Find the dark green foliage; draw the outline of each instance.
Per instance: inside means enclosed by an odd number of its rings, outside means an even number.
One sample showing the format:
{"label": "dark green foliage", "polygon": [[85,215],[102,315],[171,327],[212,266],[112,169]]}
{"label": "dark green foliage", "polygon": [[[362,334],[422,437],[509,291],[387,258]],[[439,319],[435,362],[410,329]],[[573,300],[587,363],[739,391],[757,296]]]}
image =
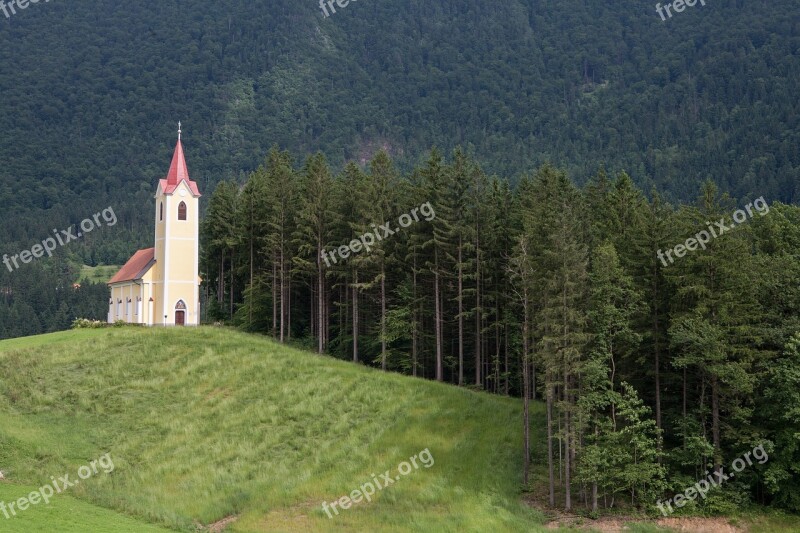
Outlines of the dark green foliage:
{"label": "dark green foliage", "polygon": [[[338,358],[495,392],[548,400],[554,479],[564,479],[553,502],[601,508],[619,502],[651,510],[656,500],[702,477],[707,469],[730,462],[763,442],[772,453],[771,463],[748,469],[701,504],[706,512],[724,511],[734,502],[758,501],[796,510],[797,419],[786,407],[796,402],[793,334],[798,331],[798,244],[800,240],[800,209],[776,203],[768,211],[754,212],[748,222],[665,265],[657,256],[743,205],[722,194],[708,181],[696,203],[673,210],[655,194],[648,200],[624,172],[609,180],[601,170],[582,193],[562,170],[546,164],[512,190],[505,181],[485,178],[474,159],[458,149],[448,161],[434,149],[426,162],[401,178],[387,154],[379,153],[366,169],[351,163],[334,176],[321,153],[310,157],[302,170],[293,169],[289,154],[271,151],[266,167],[254,172],[241,191],[225,183],[212,195],[203,231],[204,265],[210,318],[234,316],[239,326],[318,349]],[[386,223],[396,232],[336,263],[318,260],[319,249],[333,250]],[[283,283],[292,335],[278,333],[275,302]],[[434,216],[400,230],[397,218],[429,202]],[[279,281],[278,230],[293,237],[283,245],[291,276]],[[300,176],[289,193],[289,176]],[[531,463],[548,459],[532,454]]]}

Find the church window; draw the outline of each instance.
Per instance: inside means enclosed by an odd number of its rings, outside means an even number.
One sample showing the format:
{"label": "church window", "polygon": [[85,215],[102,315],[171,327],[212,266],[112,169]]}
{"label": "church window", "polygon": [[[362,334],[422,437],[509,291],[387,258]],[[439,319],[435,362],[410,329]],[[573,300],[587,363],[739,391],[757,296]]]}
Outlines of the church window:
{"label": "church window", "polygon": [[161,202],[160,205],[159,221],[163,221],[163,202]]}
{"label": "church window", "polygon": [[187,220],[187,207],[184,201],[179,204],[178,211],[178,220],[183,221]]}

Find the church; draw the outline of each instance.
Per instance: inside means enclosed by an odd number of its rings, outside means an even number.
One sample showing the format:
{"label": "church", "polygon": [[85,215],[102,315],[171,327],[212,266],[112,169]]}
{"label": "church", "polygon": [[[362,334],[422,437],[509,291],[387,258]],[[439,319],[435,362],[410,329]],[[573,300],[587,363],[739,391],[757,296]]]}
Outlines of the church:
{"label": "church", "polygon": [[110,290],[108,323],[120,321],[151,326],[195,326],[200,324],[200,306],[199,289],[201,280],[198,273],[199,255],[199,199],[201,195],[196,183],[190,179],[184,155],[179,124],[178,140],[167,176],[159,181],[155,197],[155,238],[154,247],[137,251],[108,283]]}

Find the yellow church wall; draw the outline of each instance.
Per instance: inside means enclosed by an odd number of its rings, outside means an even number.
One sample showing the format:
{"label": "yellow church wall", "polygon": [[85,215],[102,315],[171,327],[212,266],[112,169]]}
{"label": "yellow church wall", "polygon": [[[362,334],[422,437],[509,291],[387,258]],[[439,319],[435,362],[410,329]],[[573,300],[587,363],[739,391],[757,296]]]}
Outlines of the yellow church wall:
{"label": "yellow church wall", "polygon": [[[139,282],[131,281],[110,285],[111,292],[108,319],[111,323],[122,320],[128,323],[152,325],[152,305],[149,301],[153,294],[153,268],[146,272]],[[130,306],[128,301],[130,299]]]}
{"label": "yellow church wall", "polygon": [[165,196],[160,186],[156,194],[155,217],[155,255],[156,263],[152,269],[153,277],[153,296],[154,300],[153,313],[153,324],[163,324],[163,315],[164,289],[163,284],[155,281],[163,279],[163,269],[166,262],[164,243],[167,232],[167,223],[169,219],[168,197]]}
{"label": "yellow church wall", "polygon": [[114,322],[121,320],[130,323],[142,323],[143,319],[141,309],[136,306],[142,296],[142,287],[132,282],[125,282],[111,287],[111,295],[110,316],[109,321]]}
{"label": "yellow church wall", "polygon": [[[155,313],[154,324],[174,325],[176,307],[181,300],[186,304],[186,325],[199,325],[199,290],[197,266],[199,262],[199,200],[193,196],[186,183],[182,182],[172,194],[164,194],[160,187],[156,195],[156,270],[154,274]],[[178,220],[179,205],[183,201],[187,207],[187,221]],[[161,208],[163,203],[163,219]]]}

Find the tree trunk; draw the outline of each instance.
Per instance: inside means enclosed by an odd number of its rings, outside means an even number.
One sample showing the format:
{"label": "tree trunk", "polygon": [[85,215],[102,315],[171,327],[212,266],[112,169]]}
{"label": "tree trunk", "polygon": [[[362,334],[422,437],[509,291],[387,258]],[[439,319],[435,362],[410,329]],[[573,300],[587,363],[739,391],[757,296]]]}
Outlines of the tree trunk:
{"label": "tree trunk", "polygon": [[565,499],[565,510],[569,511],[572,509],[571,486],[571,439],[570,424],[569,401],[569,394],[565,385],[564,396],[565,407],[564,418],[564,440],[565,446],[564,461],[564,477]]}
{"label": "tree trunk", "polygon": [[381,362],[383,371],[387,371],[387,353],[386,330],[386,280],[385,263],[382,263],[381,284]]}
{"label": "tree trunk", "polygon": [[292,285],[292,279],[290,267],[287,270],[286,303],[287,301],[286,310],[286,338],[287,342],[291,340],[291,307]]}
{"label": "tree trunk", "polygon": [[359,338],[359,318],[358,295],[357,282],[358,284],[358,273],[357,269],[354,273],[354,282],[352,288],[353,314],[353,361],[357,363],[359,360],[359,348],[358,344]]}
{"label": "tree trunk", "polygon": [[716,471],[720,471],[722,463],[722,456],[720,438],[720,422],[719,399],[719,385],[716,375],[712,375],[711,379],[712,397],[712,434],[714,449],[714,463]]}
{"label": "tree trunk", "polygon": [[[481,386],[481,381],[480,364],[482,352],[481,351],[481,326],[482,322],[481,303],[481,272],[480,239],[479,224],[477,224],[476,233],[476,291],[475,344],[476,348],[475,359],[476,364],[475,381],[476,386]],[[496,361],[499,361],[499,348],[496,355]],[[496,382],[494,387],[500,387]]]}
{"label": "tree trunk", "polygon": [[253,307],[255,298],[253,284],[254,286],[254,238],[251,231],[249,251],[249,258],[250,262],[249,269],[249,284],[251,296],[251,299],[248,311],[248,329],[252,330],[253,316]]}
{"label": "tree trunk", "polygon": [[287,291],[285,285],[286,282],[285,277],[285,261],[283,245],[282,243],[280,254],[280,290],[281,294],[280,303],[280,342],[285,343],[285,329],[286,307],[285,303],[287,294]]}
{"label": "tree trunk", "polygon": [[[595,479],[592,483],[592,493],[591,497],[592,499],[592,504],[591,508],[593,513],[597,513],[598,509],[598,484]],[[595,425],[595,439],[597,440],[599,433],[599,428]]]}
{"label": "tree trunk", "polygon": [[443,362],[442,329],[439,276],[438,261],[438,249],[435,253],[434,275],[435,317],[436,355],[436,381],[443,381]]}
{"label": "tree trunk", "polygon": [[505,368],[505,394],[508,395],[510,394],[509,381],[509,339],[508,324],[505,322],[505,316],[503,320],[504,324],[504,346]]}
{"label": "tree trunk", "polygon": [[555,490],[554,467],[553,442],[553,386],[549,379],[546,385],[546,404],[547,426],[547,442],[548,464],[549,498],[549,503],[550,507],[555,507]]}
{"label": "tree trunk", "polygon": [[317,313],[316,309],[317,307],[317,303],[316,292],[314,286],[316,282],[311,282],[310,295],[310,333],[313,338],[317,335],[317,322],[316,317]]}
{"label": "tree trunk", "polygon": [[687,385],[687,368],[685,365],[683,370],[682,403],[682,424],[683,444],[684,448],[686,447],[687,427]]}
{"label": "tree trunk", "polygon": [[[463,256],[461,236],[459,236],[458,255],[458,338],[459,366],[458,385],[463,387],[463,382],[464,374],[463,370],[464,360],[464,331],[463,308],[463,269],[462,260]],[[480,354],[480,348],[476,346],[476,353]]]}
{"label": "tree trunk", "polygon": [[325,302],[324,289],[324,275],[320,259],[322,251],[322,244],[320,239],[318,239],[317,248],[317,291],[318,313],[317,321],[318,323],[318,353],[320,354],[324,353],[325,345],[324,333],[325,329],[324,324],[324,306]]}
{"label": "tree trunk", "polygon": [[[494,356],[497,362],[499,373],[499,367],[501,355],[501,343],[500,326],[498,317],[495,317],[494,329],[495,335],[495,348],[494,350],[495,354]],[[499,374],[497,377],[497,393],[499,393],[500,381]]]}
{"label": "tree trunk", "polygon": [[277,314],[278,310],[277,305],[277,283],[278,279],[277,272],[277,267],[273,254],[272,269],[272,279],[271,294],[273,307],[272,312],[272,334],[273,340],[277,335],[277,329],[278,321]]}
{"label": "tree trunk", "polygon": [[224,301],[225,265],[225,252],[224,247],[221,253],[219,282],[218,285],[217,301],[220,306],[220,312]]}
{"label": "tree trunk", "polygon": [[524,289],[523,306],[524,315],[523,328],[523,356],[521,361],[523,370],[523,393],[524,399],[523,403],[524,431],[524,474],[523,478],[526,489],[529,482],[530,458],[530,435],[529,398],[530,378],[528,370],[529,342],[529,301],[527,288]]}
{"label": "tree trunk", "polygon": [[660,361],[659,329],[658,288],[656,273],[659,268],[655,264],[653,276],[653,299],[654,307],[653,326],[655,378],[655,407],[656,423],[658,428],[662,428],[661,405]]}
{"label": "tree trunk", "polygon": [[412,266],[413,270],[412,293],[412,373],[414,377],[417,377],[418,354],[418,323],[417,288],[417,260],[416,253],[414,253]]}

